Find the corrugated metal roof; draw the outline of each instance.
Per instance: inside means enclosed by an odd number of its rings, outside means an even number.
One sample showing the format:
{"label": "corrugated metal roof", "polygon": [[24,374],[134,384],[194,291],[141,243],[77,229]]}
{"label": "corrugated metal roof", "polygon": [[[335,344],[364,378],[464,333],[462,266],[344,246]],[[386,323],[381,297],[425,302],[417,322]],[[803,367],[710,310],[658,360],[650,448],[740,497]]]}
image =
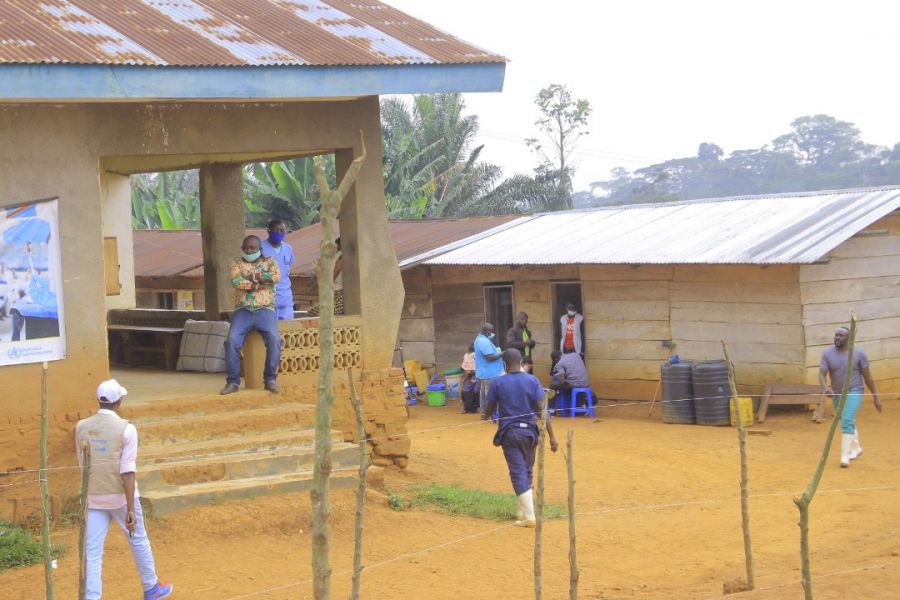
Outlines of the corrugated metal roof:
{"label": "corrugated metal roof", "polygon": [[[136,230],[134,234],[135,276],[140,277],[166,277],[179,276],[189,278],[203,277],[201,234],[195,230],[172,231],[150,230]],[[514,220],[516,216],[497,216],[431,220],[396,220],[388,223],[396,254],[401,264],[430,251],[497,227]],[[292,270],[292,275],[312,276],[313,272],[312,261],[319,257],[320,226],[316,224],[290,233],[285,237],[294,249],[296,260]],[[263,230],[252,230],[248,232],[264,237]]]}
{"label": "corrugated metal roof", "polygon": [[416,64],[505,63],[505,58],[467,43],[375,0],[3,0],[0,4],[0,64],[86,64],[168,66],[247,66],[308,65],[317,66]]}
{"label": "corrugated metal roof", "polygon": [[821,259],[831,250],[872,223],[900,207],[900,187],[881,188],[726,198],[616,207],[542,214],[524,220],[458,248],[452,249],[424,262],[430,265],[543,265],[566,264],[766,264],[811,263]]}

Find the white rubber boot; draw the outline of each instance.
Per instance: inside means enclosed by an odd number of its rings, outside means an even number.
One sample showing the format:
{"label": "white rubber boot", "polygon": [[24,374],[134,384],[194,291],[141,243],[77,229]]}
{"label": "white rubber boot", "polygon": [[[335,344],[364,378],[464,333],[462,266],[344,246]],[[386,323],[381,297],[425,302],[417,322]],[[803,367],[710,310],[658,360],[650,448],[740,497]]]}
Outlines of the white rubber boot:
{"label": "white rubber boot", "polygon": [[524,510],[523,495],[519,495],[516,499],[516,516],[515,514],[516,521],[521,521],[524,517]]}
{"label": "white rubber boot", "polygon": [[853,434],[842,433],[841,440],[841,450],[840,465],[843,469],[849,467],[850,459],[850,453],[853,442]]}
{"label": "white rubber boot", "polygon": [[531,489],[519,495],[518,498],[521,502],[523,517],[515,522],[516,526],[532,528],[536,526],[536,518],[534,513],[533,496],[533,492]]}
{"label": "white rubber boot", "polygon": [[851,448],[849,456],[850,460],[854,460],[858,458],[862,455],[863,451],[860,445],[858,427],[853,435]]}

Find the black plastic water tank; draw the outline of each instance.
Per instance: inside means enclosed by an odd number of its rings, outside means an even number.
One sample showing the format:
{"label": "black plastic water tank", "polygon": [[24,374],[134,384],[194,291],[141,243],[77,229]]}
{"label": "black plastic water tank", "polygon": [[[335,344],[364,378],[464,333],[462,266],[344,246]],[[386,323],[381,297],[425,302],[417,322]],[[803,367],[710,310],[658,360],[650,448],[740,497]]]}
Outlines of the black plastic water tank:
{"label": "black plastic water tank", "polygon": [[727,364],[724,360],[698,362],[693,365],[692,378],[696,419],[697,424],[710,425],[730,425],[730,413],[729,406],[731,397]]}
{"label": "black plastic water tank", "polygon": [[662,419],[664,423],[683,424],[691,424],[696,423],[692,378],[692,362],[681,362],[673,364],[662,364],[661,369],[662,409]]}

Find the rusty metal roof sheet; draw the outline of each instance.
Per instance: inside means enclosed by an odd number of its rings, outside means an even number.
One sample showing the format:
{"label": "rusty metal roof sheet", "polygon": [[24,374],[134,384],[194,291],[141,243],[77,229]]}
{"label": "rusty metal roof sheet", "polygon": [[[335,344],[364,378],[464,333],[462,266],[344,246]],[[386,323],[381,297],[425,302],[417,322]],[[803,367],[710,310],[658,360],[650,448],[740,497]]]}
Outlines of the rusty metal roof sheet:
{"label": "rusty metal roof sheet", "polygon": [[767,264],[810,263],[820,260],[838,245],[884,216],[900,208],[900,187],[877,188],[725,198],[613,207],[542,214],[516,222],[460,247],[450,248],[424,263],[431,265],[544,265],[567,264]]}
{"label": "rusty metal roof sheet", "polygon": [[3,0],[0,4],[0,64],[80,64],[170,66],[315,66],[478,63],[505,63],[505,58],[470,44],[375,0]]}
{"label": "rusty metal roof sheet", "polygon": [[[201,236],[199,231],[193,230],[176,231],[146,230],[136,230],[134,234],[135,277],[175,277],[198,278],[203,277]],[[425,220],[396,220],[388,223],[395,251],[402,266],[412,266],[408,260],[427,253],[434,249],[448,245],[514,221],[516,216],[496,216]],[[320,226],[316,224],[287,234],[286,239],[292,246],[297,259],[292,269],[292,276],[313,276],[312,261],[319,257]],[[264,236],[264,230],[251,230],[247,232]]]}

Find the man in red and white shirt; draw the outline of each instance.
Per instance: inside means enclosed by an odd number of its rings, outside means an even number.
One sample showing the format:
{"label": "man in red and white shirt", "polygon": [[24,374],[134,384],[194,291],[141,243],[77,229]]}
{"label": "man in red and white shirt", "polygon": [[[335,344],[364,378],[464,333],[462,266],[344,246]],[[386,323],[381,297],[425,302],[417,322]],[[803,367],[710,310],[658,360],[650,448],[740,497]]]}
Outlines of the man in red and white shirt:
{"label": "man in red and white shirt", "polygon": [[76,450],[80,465],[82,458],[80,447],[86,441],[91,447],[91,462],[87,501],[88,512],[86,526],[86,587],[85,600],[99,600],[102,594],[101,570],[104,544],[110,523],[114,520],[128,536],[128,541],[141,581],[145,600],[158,600],[172,595],[173,586],[159,581],[149,540],[146,531],[135,478],[138,442],[136,427],[117,414],[128,391],[113,379],[100,383],[97,392],[100,408],[96,414],[77,423],[76,430]]}
{"label": "man in red and white shirt", "polygon": [[579,354],[584,359],[585,351],[584,328],[584,318],[582,314],[578,313],[575,304],[569,302],[566,307],[567,311],[560,319],[561,328],[560,349],[563,354],[574,352]]}

